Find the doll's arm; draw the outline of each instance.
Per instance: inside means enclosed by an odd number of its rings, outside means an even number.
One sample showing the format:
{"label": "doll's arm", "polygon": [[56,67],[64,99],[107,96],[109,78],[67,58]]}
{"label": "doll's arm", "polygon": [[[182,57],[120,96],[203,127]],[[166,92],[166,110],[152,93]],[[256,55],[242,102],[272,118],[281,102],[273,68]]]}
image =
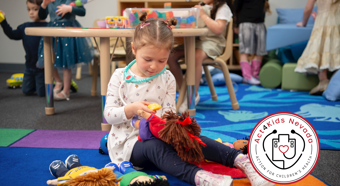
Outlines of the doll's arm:
{"label": "doll's arm", "polygon": [[54,179],[52,180],[48,180],[47,183],[49,185],[57,185],[58,183],[58,179]]}

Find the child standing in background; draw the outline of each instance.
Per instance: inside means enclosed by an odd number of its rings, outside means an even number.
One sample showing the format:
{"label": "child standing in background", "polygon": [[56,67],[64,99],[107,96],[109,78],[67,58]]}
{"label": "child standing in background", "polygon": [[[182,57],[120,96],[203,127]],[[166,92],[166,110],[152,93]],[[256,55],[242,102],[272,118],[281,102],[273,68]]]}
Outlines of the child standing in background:
{"label": "child standing in background", "polygon": [[329,81],[327,74],[328,70],[333,71],[340,69],[340,0],[309,0],[308,1],[304,11],[303,18],[302,22],[297,23],[297,26],[304,27],[307,25],[308,18],[309,18],[312,12],[315,2],[316,1],[317,5],[317,14],[312,32],[310,38],[306,47],[301,57],[299,58],[295,72],[305,73],[309,73],[318,74],[319,80],[320,80],[319,84],[310,91],[309,94],[316,95],[321,95],[323,91],[325,91],[328,85]]}
{"label": "child standing in background", "polygon": [[[22,24],[18,26],[16,30],[12,30],[6,19],[4,19],[1,23],[4,32],[10,39],[17,40],[22,40],[25,52],[26,53],[25,58],[26,59],[25,64],[26,68],[25,69],[22,87],[22,90],[25,95],[32,95],[35,91],[39,97],[45,97],[44,69],[38,68],[36,67],[36,63],[38,59],[38,50],[39,44],[41,37],[37,36],[27,36],[25,33],[25,27],[45,27],[47,24],[44,19],[39,19],[38,14],[39,9],[42,2],[42,0],[27,0],[26,3],[29,17],[34,22],[27,22]],[[5,17],[5,13],[0,10],[4,17]]]}
{"label": "child standing in background", "polygon": [[[150,113],[153,112],[146,106],[151,103],[157,103],[163,107],[154,113],[160,118],[167,111],[175,112],[176,86],[175,79],[171,72],[166,70],[166,66],[174,41],[171,26],[176,25],[177,20],[173,18],[166,22],[154,19],[147,20],[145,11],[140,18],[141,23],[136,27],[133,40],[131,44],[132,51],[136,58],[125,68],[117,69],[113,74],[108,85],[104,112],[104,116],[107,122],[112,125],[108,138],[107,146],[110,158],[113,163],[119,164],[125,161],[130,161],[134,166],[142,168],[154,164],[161,170],[181,180],[195,185],[216,186],[224,186],[233,184],[230,176],[220,175],[205,171],[196,165],[187,162],[182,160],[172,146],[158,139],[152,139],[144,141],[138,141],[139,130],[135,128],[134,123],[139,120],[137,110],[143,110]],[[206,159],[231,167],[236,167],[242,170],[250,179],[251,184],[254,186],[274,185],[260,177],[253,168],[248,158],[239,151],[207,137],[202,136],[198,137],[207,145],[202,151]],[[147,122],[144,119],[139,122]]]}
{"label": "child standing in background", "polygon": [[[265,15],[266,11],[271,13],[269,7],[268,0],[234,0],[234,11],[236,18],[236,23],[237,25],[235,31],[239,36],[239,44],[240,62],[243,78],[244,83],[255,85],[261,84],[258,77],[261,66],[263,55],[267,55],[266,46],[266,28],[264,23]],[[248,60],[249,55],[253,55],[254,53],[255,55],[254,59],[250,63]]]}
{"label": "child standing in background", "polygon": [[[232,13],[229,7],[232,5],[231,0],[203,0],[202,5],[197,5],[193,8],[199,8],[199,15],[200,19],[198,21],[200,27],[205,27],[209,29],[207,36],[201,36],[196,39],[195,44],[195,105],[197,105],[200,99],[200,97],[198,93],[200,82],[202,75],[202,63],[206,58],[210,58],[214,59],[220,55],[221,55],[224,50],[225,46],[225,39],[226,27],[228,23],[232,17]],[[169,66],[171,71],[174,75],[176,80],[179,87],[181,87],[183,80],[183,74],[180,66],[178,62],[180,58],[184,57],[184,45],[181,45],[175,48],[168,61]],[[181,113],[185,112],[188,108],[188,103],[187,96],[185,96],[184,100],[179,108],[178,112]]]}
{"label": "child standing in background", "polygon": [[[54,49],[52,50],[57,52],[54,55],[55,59],[53,73],[53,78],[55,79],[56,83],[53,91],[55,100],[69,100],[70,93],[71,79],[72,79],[71,68],[75,67],[76,64],[81,63],[89,63],[93,60],[94,52],[91,40],[89,38],[79,37],[59,37],[57,41],[53,37],[53,47],[55,47],[55,42],[57,42],[56,50]],[[73,7],[69,5],[72,1],[70,0],[44,0],[39,10],[39,19],[46,19],[48,14],[50,14],[50,21],[48,24],[49,27],[82,27],[76,19],[76,15],[79,16],[85,16],[86,12],[84,6],[77,7]],[[40,67],[44,66],[44,61],[43,40],[40,40],[39,55],[37,66]],[[63,84],[58,72],[58,68],[63,70]]]}

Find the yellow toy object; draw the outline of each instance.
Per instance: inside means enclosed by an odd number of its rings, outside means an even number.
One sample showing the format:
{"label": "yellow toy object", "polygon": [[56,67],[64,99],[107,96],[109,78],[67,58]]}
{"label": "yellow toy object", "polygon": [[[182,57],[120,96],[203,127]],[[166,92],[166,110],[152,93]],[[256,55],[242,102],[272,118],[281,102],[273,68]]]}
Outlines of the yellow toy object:
{"label": "yellow toy object", "polygon": [[149,104],[147,107],[151,110],[154,111],[158,110],[162,108],[159,104],[155,103],[151,103],[153,104]]}
{"label": "yellow toy object", "polygon": [[0,14],[0,23],[5,19],[1,11]]}
{"label": "yellow toy object", "polygon": [[6,84],[7,82],[7,86],[14,89],[17,87],[21,87],[22,86],[24,74],[22,73],[15,73],[17,74],[13,74],[10,79],[7,79]]}

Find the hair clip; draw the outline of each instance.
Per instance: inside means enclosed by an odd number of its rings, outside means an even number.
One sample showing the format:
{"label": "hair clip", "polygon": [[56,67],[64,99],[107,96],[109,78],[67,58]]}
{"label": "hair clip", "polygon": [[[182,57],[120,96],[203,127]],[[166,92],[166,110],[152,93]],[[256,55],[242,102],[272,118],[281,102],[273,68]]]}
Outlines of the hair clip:
{"label": "hair clip", "polygon": [[167,21],[164,21],[164,22],[169,29],[172,30],[172,29],[169,25]]}
{"label": "hair clip", "polygon": [[143,22],[140,27],[141,29],[148,25],[150,25],[150,23],[147,23]]}

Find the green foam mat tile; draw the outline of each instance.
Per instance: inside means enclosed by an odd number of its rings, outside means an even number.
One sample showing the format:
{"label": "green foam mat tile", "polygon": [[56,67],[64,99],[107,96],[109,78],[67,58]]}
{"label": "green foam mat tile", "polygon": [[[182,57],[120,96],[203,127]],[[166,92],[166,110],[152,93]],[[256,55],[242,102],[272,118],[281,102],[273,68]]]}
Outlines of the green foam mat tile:
{"label": "green foam mat tile", "polygon": [[36,129],[14,129],[0,128],[0,147],[6,147],[10,145],[20,139],[27,135],[35,130]]}

